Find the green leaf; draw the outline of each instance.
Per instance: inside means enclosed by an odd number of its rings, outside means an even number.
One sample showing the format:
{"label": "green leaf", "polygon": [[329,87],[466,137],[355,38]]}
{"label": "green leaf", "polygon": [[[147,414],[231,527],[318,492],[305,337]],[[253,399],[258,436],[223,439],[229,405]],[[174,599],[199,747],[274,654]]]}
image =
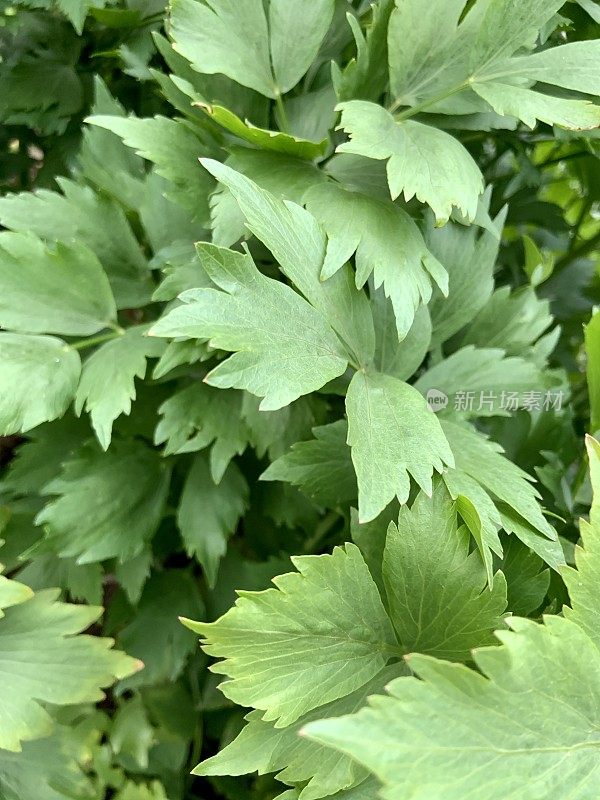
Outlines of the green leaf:
{"label": "green leaf", "polygon": [[208,196],[213,187],[213,182],[198,163],[199,157],[207,152],[207,146],[197,134],[197,128],[193,128],[183,121],[170,119],[160,116],[144,118],[95,115],[87,118],[87,122],[113,132],[123,139],[124,143],[135,150],[139,155],[155,164],[157,173],[174,184],[174,190],[169,195],[175,202],[179,203],[194,214],[195,219],[202,223],[209,219]]}
{"label": "green leaf", "polygon": [[391,196],[394,200],[402,193],[407,201],[414,197],[431,207],[439,224],[447,222],[455,206],[470,222],[475,218],[479,196],[484,188],[482,176],[477,165],[463,145],[443,131],[410,119],[397,121],[387,110],[373,103],[355,100],[339,104],[338,108],[342,113],[340,127],[349,134],[350,140],[338,146],[337,152],[358,154],[369,158],[387,161],[387,174]]}
{"label": "green leaf", "polygon": [[177,392],[160,406],[159,411],[162,417],[155,430],[155,443],[160,444],[165,443],[165,455],[196,452],[212,445],[210,456],[210,470],[214,482],[219,483],[232,457],[245,451],[248,440],[249,433],[242,417],[242,393],[236,391],[222,392],[203,383],[197,382],[182,390]]}
{"label": "green leaf", "polygon": [[0,333],[0,384],[11,389],[0,394],[0,435],[8,435],[27,431],[46,421],[56,419],[64,414],[75,394],[81,370],[80,358],[77,352],[58,339],[46,336],[30,336],[8,333]]}
{"label": "green leaf", "polygon": [[[226,165],[246,176],[275,196],[301,204],[308,187],[326,180],[325,174],[314,165],[298,158],[279,153],[254,150],[243,147],[232,147]],[[248,236],[248,231],[245,225],[245,218],[234,197],[226,186],[220,186],[211,198],[211,216],[214,244],[229,247],[243,237]]]}
{"label": "green leaf", "polygon": [[43,704],[58,706],[100,701],[104,696],[101,689],[139,669],[139,665],[130,657],[111,650],[112,640],[78,634],[90,626],[102,614],[102,609],[96,607],[67,605],[56,601],[57,590],[47,590],[6,610],[0,622],[0,706],[3,722],[0,734],[0,747],[15,752],[20,750],[21,742],[47,735],[52,731],[53,722]]}
{"label": "green leaf", "polygon": [[3,610],[26,601],[33,596],[33,592],[28,586],[0,575],[0,620],[4,615]]}
{"label": "green leaf", "polygon": [[415,386],[424,396],[429,397],[431,392],[442,392],[448,400],[448,405],[439,414],[463,417],[482,417],[508,414],[515,408],[508,405],[509,395],[517,395],[517,406],[521,396],[528,392],[539,390],[543,387],[543,377],[536,365],[521,358],[513,357],[507,358],[503,349],[479,348],[469,345],[462,348],[430,368],[416,381]]}
{"label": "green leaf", "polygon": [[206,112],[211,119],[234,135],[265,151],[272,151],[309,160],[322,156],[327,146],[327,139],[317,142],[310,141],[278,131],[267,130],[253,125],[248,121],[244,122],[231,111],[221,106],[195,103]]}
{"label": "green leaf", "polygon": [[432,490],[432,476],[434,471],[441,472],[445,465],[454,465],[453,454],[436,417],[428,408],[425,400],[419,392],[411,386],[389,375],[357,372],[350,383],[346,399],[346,407],[348,418],[348,439],[357,476],[359,495],[359,521],[363,522],[372,521],[396,496],[401,503],[407,502],[410,490],[410,475],[428,495]]}
{"label": "green leaf", "polygon": [[503,646],[477,650],[473,656],[481,674],[462,666],[419,655],[410,657],[410,666],[419,678],[400,678],[389,685],[390,697],[373,697],[371,707],[352,716],[312,723],[305,731],[316,741],[336,747],[370,770],[384,785],[382,796],[394,800],[409,796],[431,800],[460,800],[470,795],[496,800],[570,796],[574,800],[583,800],[595,792],[598,710],[594,699],[600,687],[600,661],[597,648],[577,625],[559,617],[548,617],[544,626],[519,618],[508,620],[512,630],[499,633]]}
{"label": "green leaf", "polygon": [[346,370],[347,358],[339,341],[323,317],[287,285],[261,275],[249,254],[244,255],[203,243],[198,247],[201,260],[212,281],[223,291],[208,289],[191,290],[180,296],[184,303],[158,322],[150,332],[154,335],[209,339],[212,346],[236,353],[212,370],[205,380],[211,385],[220,388],[243,388],[264,399],[260,409],[273,410],[283,407],[299,397],[319,388]]}
{"label": "green leaf", "polygon": [[313,428],[315,439],[298,442],[292,446],[291,450],[272,463],[261,476],[261,480],[272,481],[276,480],[290,483],[301,488],[303,492],[318,504],[333,507],[354,501],[357,495],[356,479],[347,443],[347,424],[343,419],[330,424]]}
{"label": "green leaf", "polygon": [[509,84],[488,81],[479,85],[476,81],[472,84],[474,91],[481,97],[501,116],[514,116],[533,129],[538,120],[551,125],[557,125],[572,130],[588,130],[600,126],[600,107],[588,101],[557,98],[545,94]]}
{"label": "green leaf", "polygon": [[36,524],[45,525],[44,547],[49,547],[60,557],[76,557],[79,563],[88,563],[114,557],[123,562],[139,554],[158,527],[162,514],[169,482],[169,469],[158,454],[141,442],[133,440],[114,441],[108,453],[103,453],[93,445],[86,445],[65,461],[62,473],[45,487],[44,493],[59,496],[47,504],[37,517]]}
{"label": "green leaf", "polygon": [[386,296],[391,299],[395,314],[399,339],[404,338],[408,333],[420,304],[427,304],[432,294],[432,282],[437,283],[444,294],[448,291],[448,279],[444,268],[428,250],[418,227],[406,212],[390,202],[384,202],[356,192],[349,192],[333,182],[312,187],[306,195],[306,208],[323,226],[328,236],[327,250],[321,274],[321,279],[326,279],[339,270],[356,252],[356,286],[361,289],[372,273],[375,289],[383,285]]}
{"label": "green leaf", "polygon": [[456,511],[444,486],[440,481],[430,499],[421,491],[410,509],[406,506],[401,508],[397,526],[391,523],[388,529],[383,560],[383,577],[388,598],[390,615],[401,643],[407,652],[419,652],[454,661],[468,661],[472,648],[494,643],[493,632],[500,624],[506,605],[506,582],[501,572],[496,574],[491,592],[487,586],[486,571],[477,551],[469,553],[469,535],[464,527],[457,528]]}
{"label": "green leaf", "polygon": [[228,539],[236,530],[238,523],[248,504],[248,484],[235,464],[230,464],[217,485],[215,484],[205,457],[199,454],[194,459],[185,481],[177,514],[177,521],[186,550],[190,557],[196,557],[205,570],[208,584],[211,588],[215,585],[220,562],[226,552]]}
{"label": "green leaf", "polygon": [[500,243],[500,235],[506,214],[506,210],[496,218],[497,233],[487,230],[478,238],[476,226],[467,227],[453,223],[448,223],[442,228],[434,228],[433,214],[429,216],[426,239],[429,250],[444,264],[449,276],[448,298],[436,293],[429,305],[433,326],[432,344],[439,345],[446,341],[469,323],[485,305],[492,293],[494,285],[493,274]]}
{"label": "green leaf", "polygon": [[519,355],[531,356],[534,344],[552,323],[553,318],[549,310],[549,301],[538,299],[532,287],[527,287],[511,292],[509,287],[501,287],[495,291],[487,302],[470,324],[462,340],[462,344],[473,344],[483,347],[499,347],[504,349],[509,356]]}
{"label": "green leaf", "polygon": [[563,611],[566,617],[579,625],[588,635],[596,645],[600,648],[600,636],[598,630],[598,621],[600,609],[596,588],[600,570],[600,445],[596,439],[586,436],[586,448],[589,459],[593,497],[589,523],[580,519],[581,545],[575,548],[576,569],[566,566],[560,571],[569,592],[570,606],[566,606]]}
{"label": "green leaf", "polygon": [[263,710],[265,722],[275,721],[277,729],[292,724],[305,713],[357,690],[377,675],[391,657],[398,654],[394,633],[374,583],[358,549],[351,543],[342,548],[336,548],[332,555],[295,557],[291,559],[299,571],[274,578],[275,587],[259,593],[241,592],[234,607],[214,623],[188,623],[203,639],[203,648],[208,655],[226,659],[212,667],[213,671],[227,675],[228,679],[220,687],[225,696],[239,704]]}
{"label": "green leaf", "polygon": [[355,39],[357,54],[342,69],[334,62],[332,66],[332,76],[338,100],[363,99],[376,101],[384,91],[388,80],[387,57],[387,34],[390,15],[394,7],[394,0],[381,0],[376,4],[372,4],[372,18],[364,35],[356,16],[347,12],[347,19]]}
{"label": "green leaf", "polygon": [[380,371],[403,380],[408,380],[417,370],[424,360],[429,350],[432,336],[432,327],[428,307],[422,306],[417,310],[412,326],[403,340],[399,342],[396,321],[391,302],[386,298],[383,289],[371,291],[371,297],[377,342],[374,363],[376,368]]}
{"label": "green leaf", "polygon": [[120,683],[120,689],[125,690],[164,682],[173,683],[181,673],[188,657],[195,649],[194,637],[179,623],[178,616],[185,615],[204,616],[204,608],[197,580],[188,571],[171,569],[153,575],[146,583],[140,601],[130,622],[116,635],[118,645],[144,663],[144,669]]}
{"label": "green leaf", "polygon": [[237,738],[217,754],[199,764],[192,773],[200,776],[233,775],[255,772],[261,775],[277,771],[277,779],[289,785],[300,785],[299,800],[316,800],[362,783],[367,776],[367,772],[345,755],[323,747],[297,734],[305,725],[315,720],[355,712],[365,704],[367,696],[382,693],[386,684],[405,670],[404,665],[395,665],[386,668],[365,685],[349,695],[313,710],[285,728],[278,728],[263,720],[261,712],[253,711],[246,717],[247,723]]}
{"label": "green leaf", "polygon": [[101,346],[84,362],[81,378],[77,391],[75,403],[76,413],[80,414],[83,409],[90,413],[92,425],[102,448],[106,450],[110,444],[113,422],[121,413],[129,414],[131,410],[131,402],[136,396],[134,378],[143,379],[146,373],[147,359],[159,356],[164,348],[164,343],[146,337],[148,326],[137,326],[129,329],[121,336]]}
{"label": "green leaf", "polygon": [[236,199],[245,217],[250,231],[268,247],[279,264],[282,272],[291,280],[312,306],[322,314],[360,364],[367,364],[372,359],[375,345],[372,316],[366,295],[356,290],[349,266],[323,283],[320,278],[326,252],[326,237],[314,217],[296,204],[279,200],[247,178],[222,164],[204,159],[202,163],[220,182],[228,187]]}
{"label": "green leaf", "polygon": [[140,307],[150,301],[151,285],[148,267],[123,211],[114,201],[96,194],[92,189],[60,177],[57,181],[63,194],[42,189],[35,192],[24,192],[14,195],[8,195],[0,199],[0,220],[5,227],[11,230],[34,234],[49,242],[56,240],[67,242],[75,239],[93,250],[106,272],[119,308]]}
{"label": "green leaf", "polygon": [[585,333],[585,347],[587,355],[587,365],[586,374],[588,387],[590,406],[590,427],[593,434],[600,429],[600,315],[594,314],[584,329]]}
{"label": "green leaf", "polygon": [[531,484],[533,480],[530,476],[502,455],[503,451],[500,446],[469,428],[443,419],[441,425],[455,456],[456,468],[468,475],[493,496],[505,503],[539,532],[550,539],[556,540],[556,532],[543,516],[539,503],[539,494]]}
{"label": "green leaf", "polygon": [[116,318],[116,307],[106,275],[95,255],[84,244],[74,243],[67,245],[60,242],[48,249],[36,236],[19,233],[5,232],[0,235],[0,325],[9,330],[32,333],[55,333],[63,335],[89,335],[113,324]]}
{"label": "green leaf", "polygon": [[147,769],[149,765],[149,751],[154,741],[154,729],[150,723],[142,700],[140,696],[133,696],[130,700],[126,701],[119,706],[114,716],[110,733],[110,744],[114,753],[121,758],[131,759],[135,765],[143,770]]}
{"label": "green leaf", "polygon": [[12,752],[0,749],[0,796],[5,800],[71,800],[75,797],[88,797],[93,788],[84,775],[78,763],[79,749],[72,740],[72,732],[64,726],[57,726],[51,736],[31,742],[25,742],[21,752]]}
{"label": "green leaf", "polygon": [[175,43],[176,50],[190,60],[194,68],[202,73],[220,73],[271,98],[287,92],[294,87],[309,68],[328,29],[333,15],[334,0],[299,0],[291,6],[283,0],[271,0],[267,6],[260,0],[225,1],[217,3],[213,0],[174,0],[171,9],[170,33]]}

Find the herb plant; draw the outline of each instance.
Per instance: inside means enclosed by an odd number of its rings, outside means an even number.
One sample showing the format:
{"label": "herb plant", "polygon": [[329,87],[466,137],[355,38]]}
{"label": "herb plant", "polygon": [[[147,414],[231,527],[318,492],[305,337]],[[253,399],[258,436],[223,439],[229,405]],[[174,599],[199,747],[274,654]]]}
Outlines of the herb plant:
{"label": "herb plant", "polygon": [[16,0],[0,3],[0,464],[0,800],[321,800],[467,800],[586,800],[600,796],[597,756],[600,721],[600,444],[591,436],[600,430],[600,288],[597,267],[600,250],[600,4],[591,0],[173,0],[167,10],[160,0]]}

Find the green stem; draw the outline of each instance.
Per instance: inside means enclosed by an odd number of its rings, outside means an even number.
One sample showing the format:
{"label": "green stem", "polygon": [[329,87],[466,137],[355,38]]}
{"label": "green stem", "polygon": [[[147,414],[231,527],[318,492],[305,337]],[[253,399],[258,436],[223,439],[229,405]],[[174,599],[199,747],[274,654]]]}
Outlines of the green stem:
{"label": "green stem", "polygon": [[123,328],[115,327],[115,329],[109,333],[102,334],[77,341],[68,345],[69,348],[77,350],[81,350],[99,344],[116,339],[124,335],[125,332]]}
{"label": "green stem", "polygon": [[277,89],[275,89],[275,101],[279,119],[279,126],[282,131],[288,134],[289,130],[289,124],[287,116],[280,91]]}
{"label": "green stem", "polygon": [[470,82],[466,81],[448,90],[442,92],[427,99],[420,103],[397,114],[395,113],[402,104],[401,100],[396,100],[387,110],[394,115],[397,121],[402,121],[410,118],[420,113],[429,107],[463,90],[468,87]]}

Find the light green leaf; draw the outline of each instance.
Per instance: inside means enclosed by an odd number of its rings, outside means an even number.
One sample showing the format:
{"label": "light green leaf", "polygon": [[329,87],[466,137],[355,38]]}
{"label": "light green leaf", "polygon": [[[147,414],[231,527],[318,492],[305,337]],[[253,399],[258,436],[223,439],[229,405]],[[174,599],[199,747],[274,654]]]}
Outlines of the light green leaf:
{"label": "light green leaf", "polygon": [[44,493],[59,496],[47,504],[37,517],[36,523],[45,527],[44,547],[52,549],[59,557],[76,557],[79,563],[87,563],[115,557],[123,562],[140,553],[148,540],[153,536],[161,519],[169,482],[169,468],[160,458],[158,454],[139,441],[115,440],[107,453],[103,453],[93,445],[86,445],[65,461],[62,474],[46,485]]}
{"label": "light green leaf", "polygon": [[49,242],[77,240],[93,250],[104,268],[114,293],[118,308],[140,307],[150,301],[151,283],[148,267],[138,243],[120,206],[112,200],[97,194],[90,188],[59,177],[57,182],[63,194],[42,189],[35,192],[25,192],[0,198],[0,220],[5,227],[11,230],[34,234]]}
{"label": "light green leaf", "polygon": [[382,693],[386,684],[406,670],[403,663],[385,668],[369,682],[351,694],[312,711],[285,728],[277,728],[262,719],[261,711],[253,711],[246,716],[247,723],[237,738],[217,754],[198,765],[192,773],[200,776],[233,775],[256,772],[260,775],[275,772],[277,779],[289,785],[298,784],[301,788],[298,797],[302,800],[316,800],[359,784],[367,777],[367,772],[345,755],[323,747],[297,734],[305,725],[315,720],[355,712],[365,704],[367,696]]}
{"label": "light green leaf", "polygon": [[493,81],[487,81],[480,83],[474,82],[471,87],[481,97],[501,116],[514,116],[533,129],[539,121],[573,130],[586,130],[596,128],[600,125],[600,107],[588,101],[559,98],[510,84]]}
{"label": "light green leaf", "polygon": [[569,592],[570,604],[563,609],[565,617],[578,624],[588,635],[596,645],[600,648],[600,638],[598,622],[600,611],[600,606],[597,589],[600,572],[600,445],[596,439],[586,436],[586,448],[589,459],[593,497],[589,523],[580,519],[581,545],[575,548],[576,569],[566,566],[560,571]]}
{"label": "light green leaf", "polygon": [[266,277],[257,270],[249,254],[244,255],[210,245],[201,244],[199,250],[202,262],[211,279],[222,291],[211,289],[190,290],[181,296],[184,304],[167,314],[151,329],[154,335],[209,339],[211,346],[235,352],[233,356],[218,365],[205,379],[210,385],[222,388],[243,388],[264,399],[260,409],[275,410],[322,386],[345,371],[348,360],[339,341],[323,317],[287,285]]}
{"label": "light green leaf", "polygon": [[133,761],[136,767],[144,770],[148,768],[149,762],[149,751],[154,741],[154,729],[150,723],[141,697],[137,695],[122,703],[117,709],[113,718],[110,733],[110,745],[115,755]]}
{"label": "light green leaf", "polygon": [[145,585],[140,601],[130,623],[117,634],[117,646],[144,662],[144,669],[121,682],[120,687],[122,691],[164,682],[173,683],[181,673],[188,657],[195,649],[194,637],[179,623],[178,616],[185,615],[204,616],[204,608],[198,583],[188,571],[170,569],[153,575]]}
{"label": "light green leaf", "polygon": [[486,571],[477,552],[469,553],[469,535],[465,528],[457,526],[456,510],[444,486],[440,481],[430,499],[421,491],[410,509],[406,506],[401,508],[397,526],[391,523],[388,529],[383,560],[383,577],[389,604],[389,611],[401,644],[409,652],[419,652],[454,661],[469,660],[472,648],[494,643],[493,632],[501,623],[506,604],[506,582],[501,572],[496,574],[491,592],[487,586]]}
{"label": "light green leaf", "polygon": [[482,436],[470,427],[441,419],[441,425],[455,456],[456,468],[468,475],[495,498],[504,502],[541,534],[552,540],[556,540],[557,534],[542,514],[539,502],[539,494],[531,484],[534,479],[506,458],[501,447],[494,442]]}
{"label": "light green leaf", "polygon": [[370,574],[357,547],[349,543],[343,548],[336,548],[332,555],[295,557],[291,560],[299,571],[276,577],[275,587],[262,592],[241,592],[234,607],[213,624],[189,623],[190,627],[203,637],[203,648],[208,655],[226,659],[210,668],[229,677],[220,687],[225,696],[237,703],[266,711],[262,718],[267,722],[275,721],[275,727],[280,728],[291,724],[309,711],[353,692],[375,677],[391,657],[399,654],[394,633]]}
{"label": "light green leaf", "polygon": [[544,626],[517,617],[508,621],[513,630],[497,633],[504,646],[476,650],[473,657],[480,672],[422,655],[411,656],[409,664],[419,678],[400,678],[389,685],[390,697],[373,697],[370,707],[355,715],[312,723],[305,730],[314,740],[337,748],[371,771],[384,785],[381,795],[389,800],[411,797],[415,800],[462,800],[466,797],[484,796],[490,800],[522,800],[557,797],[585,800],[594,795],[597,779],[597,729],[599,722],[600,660],[596,646],[576,624],[558,617],[548,617]]}
{"label": "light green leaf", "polygon": [[26,601],[33,596],[33,591],[26,585],[0,575],[0,620],[4,615],[4,610],[10,607]]}
{"label": "light green leaf", "polygon": [[84,363],[81,378],[75,400],[75,408],[78,415],[83,409],[90,413],[92,425],[102,448],[106,450],[110,444],[113,422],[121,414],[129,414],[131,410],[131,402],[136,396],[134,378],[144,379],[148,358],[159,357],[164,348],[164,343],[147,337],[148,326],[136,326],[129,329],[121,336],[104,344],[91,355]]}
{"label": "light green leaf", "polygon": [[446,408],[440,408],[440,415],[465,417],[483,417],[508,414],[515,409],[507,405],[510,393],[520,395],[543,388],[543,377],[535,364],[518,357],[507,358],[503,349],[479,348],[469,345],[457,351],[426,371],[415,383],[415,388],[427,397],[434,391],[442,392],[449,399]]}
{"label": "light green leaf", "polygon": [[64,726],[56,726],[52,735],[30,742],[25,742],[21,752],[12,752],[0,749],[0,796],[5,800],[71,800],[75,797],[87,797],[94,790],[78,764],[79,748],[75,746],[72,740],[72,731]]}
{"label": "light green leaf", "polygon": [[[308,187],[326,180],[324,173],[313,164],[295,157],[273,152],[266,152],[245,147],[232,147],[226,163],[233,169],[241,173],[278,198],[283,198],[301,204]],[[249,232],[245,224],[245,218],[236,200],[227,187],[222,184],[211,198],[211,219],[213,231],[213,243],[222,246],[231,246],[240,239],[248,236]]]}
{"label": "light green leaf", "polygon": [[292,5],[286,0],[270,0],[268,22],[270,41],[271,59],[276,86],[281,93],[285,93],[295,86],[311,65],[329,28],[334,13],[334,0],[296,0]]}
{"label": "light green leaf", "polygon": [[433,215],[429,215],[429,223],[426,238],[429,249],[444,265],[449,275],[449,290],[448,297],[443,297],[440,293],[435,294],[429,306],[433,325],[433,344],[440,345],[472,321],[491,295],[494,287],[493,274],[500,242],[500,235],[506,213],[506,208],[494,221],[498,229],[497,235],[487,230],[478,238],[476,226],[467,227],[454,223],[449,223],[442,228],[434,227]]}
{"label": "light green leaf", "polygon": [[111,651],[112,640],[92,636],[76,635],[90,626],[102,614],[102,609],[96,607],[67,605],[56,601],[58,590],[47,590],[5,611],[4,617],[0,621],[0,711],[3,722],[0,732],[0,747],[15,752],[19,751],[21,742],[47,735],[52,731],[53,723],[43,704],[58,706],[100,701],[104,696],[101,689],[139,669],[139,665],[131,658],[119,652]]}
{"label": "light green leaf", "polygon": [[294,87],[309,68],[329,27],[333,14],[334,0],[298,0],[292,6],[284,0],[271,0],[267,5],[260,0],[228,0],[199,2],[195,0],[175,0],[172,4],[170,32],[177,51],[186,57],[199,72],[211,74],[220,73],[271,98],[287,92]]}
{"label": "light green leaf", "polygon": [[430,346],[432,335],[432,328],[430,315],[427,306],[420,306],[415,315],[413,323],[406,336],[402,341],[398,341],[398,336],[396,320],[391,303],[384,293],[383,289],[371,291],[371,298],[377,343],[374,364],[378,370],[403,380],[407,380],[416,373],[418,368],[423,362]]}
{"label": "light green leaf", "polygon": [[235,464],[230,464],[217,485],[213,480],[206,457],[198,455],[194,459],[185,481],[177,514],[177,523],[187,552],[190,557],[196,557],[205,570],[208,584],[211,588],[215,585],[220,562],[226,552],[228,539],[236,530],[238,523],[248,504],[248,484]]}
{"label": "light green leaf", "polygon": [[157,173],[172,182],[176,190],[168,194],[171,198],[193,212],[194,218],[203,224],[209,217],[208,198],[214,183],[198,163],[199,157],[207,153],[208,147],[197,134],[198,128],[192,128],[183,121],[170,119],[160,116],[144,118],[95,115],[87,118],[87,122],[113,132],[123,139],[124,143],[135,150],[139,155],[155,164]]}
{"label": "light green leaf", "polygon": [[315,439],[298,442],[292,446],[291,450],[272,463],[261,476],[261,480],[272,481],[276,480],[287,482],[300,487],[305,494],[318,504],[333,507],[354,501],[357,495],[356,479],[347,443],[347,424],[343,419],[330,424],[313,428]]}
{"label": "light green leaf", "polygon": [[417,225],[405,211],[390,202],[381,201],[356,192],[347,191],[333,182],[310,188],[305,198],[307,209],[323,226],[328,236],[327,250],[321,273],[321,279],[327,279],[336,272],[356,253],[356,286],[361,289],[373,272],[373,282],[376,289],[383,285],[386,296],[390,298],[394,309],[399,339],[404,338],[408,333],[420,304],[426,305],[431,298],[433,281],[438,284],[443,293],[447,293],[448,279],[444,268],[428,250]]}
{"label": "light green leaf", "polygon": [[363,101],[348,101],[337,106],[342,113],[340,127],[349,134],[350,140],[338,146],[337,152],[358,154],[372,159],[387,160],[387,174],[392,200],[402,193],[407,201],[414,197],[431,207],[439,224],[447,222],[455,206],[472,222],[477,212],[478,198],[484,187],[482,176],[475,162],[463,145],[447,133],[414,120],[396,121],[390,113],[380,106]]}
{"label": "light green leaf", "polygon": [[351,270],[347,267],[325,282],[320,279],[326,252],[326,236],[312,215],[296,204],[279,200],[247,178],[219,162],[203,159],[202,163],[219,181],[230,189],[246,218],[249,230],[268,247],[279,264],[282,271],[306,298],[327,320],[360,364],[368,364],[373,356],[375,343],[372,317],[367,296],[355,288]]}
{"label": "light green leaf", "polygon": [[585,336],[585,347],[587,355],[587,361],[586,374],[588,387],[590,406],[590,426],[593,434],[600,430],[600,314],[596,313],[591,318],[589,322],[584,328]]}
{"label": "light green leaf", "polygon": [[372,18],[364,35],[359,22],[352,13],[347,13],[347,19],[352,31],[356,45],[356,57],[351,59],[342,69],[334,62],[332,66],[332,77],[338,99],[342,100],[358,99],[377,100],[384,91],[388,80],[387,57],[387,34],[390,15],[394,7],[394,0],[381,0],[372,6]]}
{"label": "light green leaf", "polygon": [[77,352],[58,339],[46,336],[30,336],[0,332],[0,431],[0,435],[8,435],[27,431],[46,421],[56,419],[64,414],[75,394],[81,370],[81,362]]}
{"label": "light green leaf", "polygon": [[357,476],[359,495],[359,521],[363,522],[372,521],[396,496],[401,503],[407,502],[410,490],[410,475],[428,495],[432,490],[432,477],[434,470],[441,473],[445,465],[454,465],[453,454],[436,417],[428,408],[426,401],[415,388],[389,375],[357,372],[350,383],[346,399],[346,407],[348,418],[348,439]]}
{"label": "light green leaf", "polygon": [[107,277],[94,253],[82,244],[74,243],[67,245],[60,242],[48,249],[36,236],[21,233],[5,232],[0,234],[0,325],[9,330],[32,333],[55,333],[63,335],[89,335],[113,324],[116,317],[115,304]]}
{"label": "light green leaf", "polygon": [[247,393],[243,397],[242,415],[248,428],[248,438],[258,457],[262,459],[267,452],[271,460],[276,460],[298,441],[310,438],[313,427],[324,419],[325,415],[324,401],[314,396],[305,397],[282,409],[271,412],[260,411],[258,398]]}
{"label": "light green leaf", "polygon": [[600,23],[600,6],[593,0],[575,0],[592,18],[595,22]]}
{"label": "light green leaf", "polygon": [[323,155],[327,145],[327,140],[312,142],[282,132],[263,129],[255,126],[248,121],[244,122],[231,111],[221,106],[196,103],[218,124],[238,137],[266,151],[271,151],[306,159],[314,159]]}
{"label": "light green leaf", "polygon": [[467,328],[462,339],[462,344],[474,344],[481,347],[503,348],[509,356],[521,355],[530,356],[535,343],[553,322],[548,300],[539,300],[532,287],[525,287],[511,293],[510,287],[501,287],[495,291]]}

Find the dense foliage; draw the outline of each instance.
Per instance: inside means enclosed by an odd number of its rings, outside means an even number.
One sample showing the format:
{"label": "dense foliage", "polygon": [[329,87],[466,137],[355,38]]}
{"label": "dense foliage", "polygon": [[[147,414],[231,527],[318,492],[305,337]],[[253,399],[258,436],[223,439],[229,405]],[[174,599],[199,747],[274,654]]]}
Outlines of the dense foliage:
{"label": "dense foliage", "polygon": [[390,800],[588,800],[599,796],[600,649],[600,444],[583,434],[600,430],[600,278],[600,2],[581,0],[173,0],[167,10],[160,0],[0,0],[0,533],[0,800],[271,800],[371,800],[379,795]]}

